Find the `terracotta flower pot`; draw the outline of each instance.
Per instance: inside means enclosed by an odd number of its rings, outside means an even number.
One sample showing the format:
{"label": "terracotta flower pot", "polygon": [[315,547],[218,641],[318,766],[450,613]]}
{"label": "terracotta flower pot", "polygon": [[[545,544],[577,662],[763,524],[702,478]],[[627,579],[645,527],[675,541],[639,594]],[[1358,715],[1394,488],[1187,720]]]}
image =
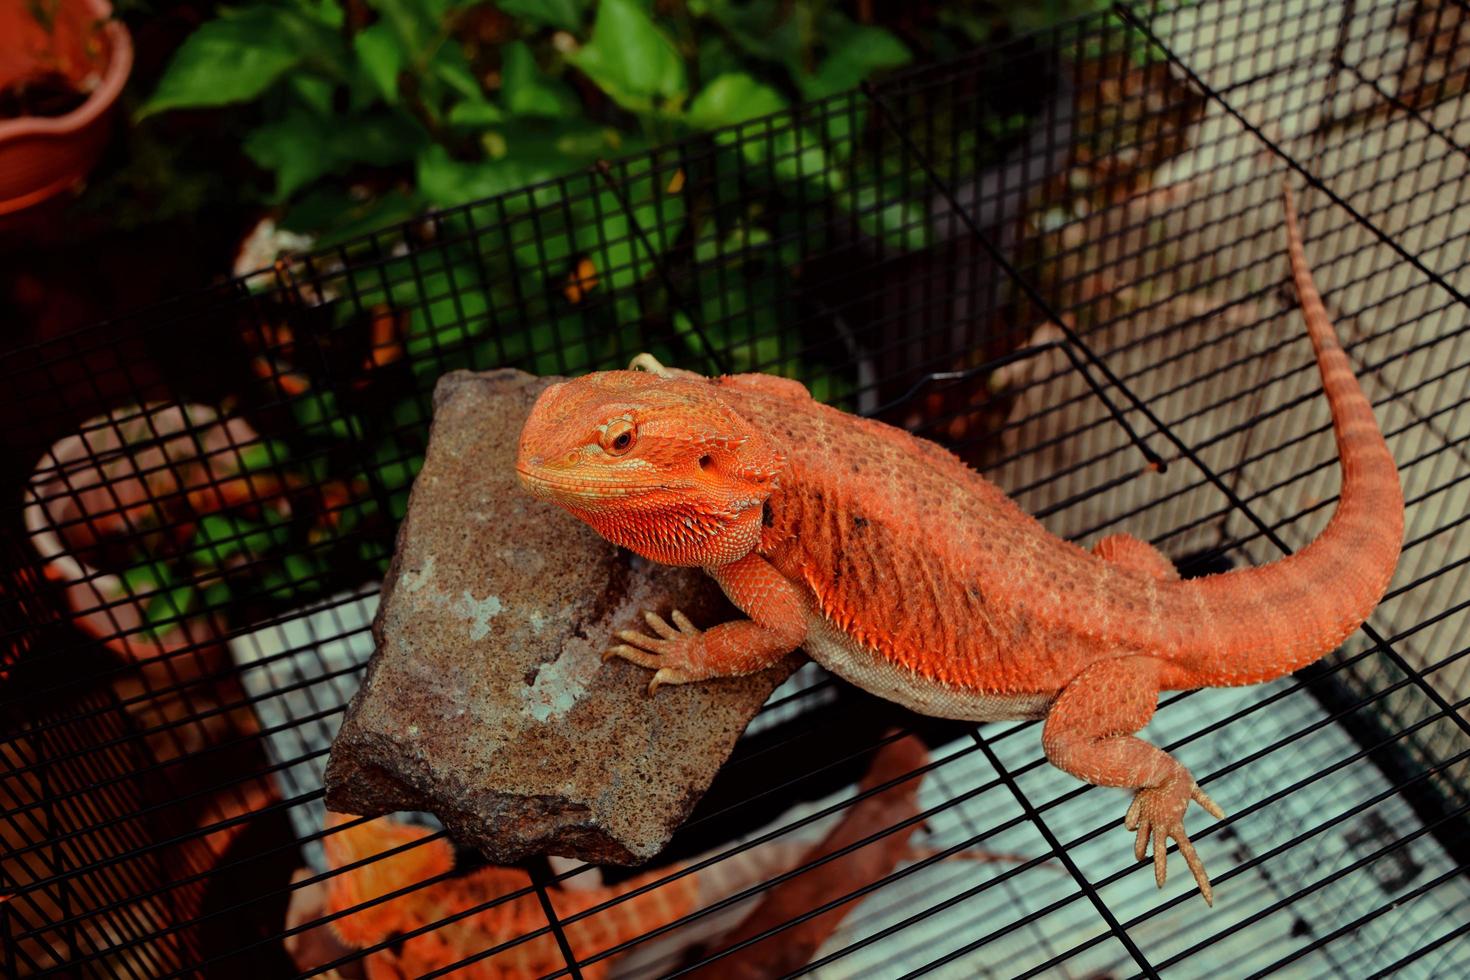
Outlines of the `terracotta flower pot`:
{"label": "terracotta flower pot", "polygon": [[138,596],[118,575],[104,569],[109,540],[136,545],[154,535],[188,536],[193,531],[168,517],[187,500],[199,505],[194,510],[212,511],[215,497],[229,487],[238,455],[231,448],[256,442],[256,432],[240,417],[221,422],[214,410],[200,405],[155,404],[126,407],[84,423],[81,430],[56,443],[37,465],[26,492],[24,518],[31,541],[45,564],[46,574],[63,585],[77,625],[117,652],[142,662],[172,651],[218,642],[220,625],[208,618],[186,619],[154,641],[142,630],[148,595]]}
{"label": "terracotta flower pot", "polygon": [[60,0],[49,32],[32,14],[32,5],[18,0],[0,1],[0,92],[40,78],[60,79],[86,98],[79,106],[60,116],[30,115],[0,120],[0,217],[28,208],[72,187],[90,172],[107,141],[110,115],[132,67],[133,51],[130,35],[119,21],[111,19],[112,9],[107,0]]}

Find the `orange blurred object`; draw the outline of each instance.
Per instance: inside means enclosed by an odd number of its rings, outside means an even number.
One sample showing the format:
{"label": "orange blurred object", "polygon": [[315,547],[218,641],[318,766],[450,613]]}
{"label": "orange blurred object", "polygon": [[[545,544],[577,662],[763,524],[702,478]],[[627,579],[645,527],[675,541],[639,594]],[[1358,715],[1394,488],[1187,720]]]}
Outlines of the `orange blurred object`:
{"label": "orange blurred object", "polygon": [[[336,913],[370,901],[372,906],[329,922],[342,941],[355,947],[376,944],[394,932],[405,932],[424,924],[418,911],[422,888],[386,901],[376,901],[383,896],[450,871],[453,866],[453,851],[444,838],[426,841],[434,832],[383,817],[354,824],[358,817],[329,813],[326,824],[329,834],[322,840],[327,859],[332,868],[343,868],[359,862],[369,862],[332,877],[327,883],[327,912]],[[387,857],[377,856],[405,845],[417,845]]]}
{"label": "orange blurred object", "polygon": [[[370,980],[398,980],[450,967],[502,944],[522,940],[507,949],[457,967],[454,976],[492,980],[535,977],[565,969],[565,962],[528,874],[519,868],[486,867],[465,875],[433,882],[329,923],[343,942],[352,947],[376,946],[393,936],[436,924],[436,928],[368,954],[363,965]],[[570,923],[565,920],[675,874],[678,868],[663,868],[614,885],[576,889],[548,888],[551,904],[579,961],[684,917],[699,906],[697,876],[689,873]],[[452,851],[442,837],[328,878],[324,913],[330,915],[445,873],[452,865]],[[335,869],[432,836],[434,832],[383,817],[353,824],[359,818],[329,813],[324,844],[329,865]],[[606,976],[614,957],[581,966],[582,975],[590,980]]]}

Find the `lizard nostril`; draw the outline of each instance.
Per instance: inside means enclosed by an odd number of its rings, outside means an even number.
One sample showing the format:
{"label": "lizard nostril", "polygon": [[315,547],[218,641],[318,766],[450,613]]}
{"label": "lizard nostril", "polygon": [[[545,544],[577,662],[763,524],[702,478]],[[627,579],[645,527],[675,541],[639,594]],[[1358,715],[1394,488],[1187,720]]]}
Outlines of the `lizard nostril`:
{"label": "lizard nostril", "polygon": [[701,470],[706,470],[710,468],[713,462],[711,455],[706,454],[700,457],[698,461],[698,464]]}

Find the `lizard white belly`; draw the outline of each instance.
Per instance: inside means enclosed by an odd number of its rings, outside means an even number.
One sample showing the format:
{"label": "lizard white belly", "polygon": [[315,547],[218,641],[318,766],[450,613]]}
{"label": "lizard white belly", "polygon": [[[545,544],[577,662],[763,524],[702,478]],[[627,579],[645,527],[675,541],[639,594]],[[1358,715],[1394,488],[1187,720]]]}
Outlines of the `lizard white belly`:
{"label": "lizard white belly", "polygon": [[960,689],[924,677],[887,659],[844,633],[819,613],[808,614],[808,630],[803,646],[811,658],[822,666],[873,695],[895,702],[921,714],[952,719],[978,721],[1024,720],[1043,717],[1054,698],[1053,694],[998,694]]}

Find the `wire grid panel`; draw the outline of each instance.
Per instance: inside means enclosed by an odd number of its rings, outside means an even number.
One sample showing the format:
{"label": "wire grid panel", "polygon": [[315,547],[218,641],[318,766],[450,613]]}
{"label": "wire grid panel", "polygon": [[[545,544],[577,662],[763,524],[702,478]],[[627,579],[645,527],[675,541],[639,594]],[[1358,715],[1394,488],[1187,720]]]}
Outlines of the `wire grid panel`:
{"label": "wire grid panel", "polygon": [[[135,318],[11,356],[1,369],[35,423],[30,500],[46,518],[8,546],[29,555],[40,528],[91,560],[17,581],[14,636],[46,657],[23,656],[5,699],[3,915],[8,973],[284,972],[285,906],[318,878],[290,878],[300,863],[321,871],[320,762],[365,653],[365,615],[425,439],[431,384],[445,369],[512,365],[547,374],[618,366],[639,349],[700,370],[770,370],[800,377],[822,398],[944,439],[1060,532],[1083,540],[1126,527],[1194,570],[1265,561],[1308,540],[1331,510],[1336,478],[1324,407],[1286,282],[1276,190],[1281,161],[1319,189],[1302,200],[1310,257],[1401,467],[1411,508],[1404,563],[1371,627],[1321,668],[1259,688],[1168,696],[1148,735],[1177,753],[1232,815],[1223,825],[1191,821],[1221,902],[1205,915],[1179,871],[1161,894],[1117,827],[1122,794],[1083,788],[1043,764],[1034,725],[942,729],[921,794],[930,846],[995,851],[999,862],[910,862],[875,884],[815,958],[820,975],[1162,973],[1243,975],[1287,967],[1309,975],[1451,975],[1464,970],[1465,886],[1464,570],[1466,566],[1463,252],[1462,26],[1447,6],[1289,2],[1127,8],[765,120],[350,241]],[[780,758],[792,772],[775,816],[722,793],[674,842],[731,866],[816,827],[803,816],[844,806],[824,780],[819,730],[838,721],[847,760],[882,737],[861,697],[808,668],[777,693],[748,736],[762,751],[731,761],[725,786]],[[671,931],[612,952],[570,948],[571,922],[483,941],[463,966],[554,937],[572,974],[678,970],[693,943],[711,941],[715,916],[695,914]],[[114,575],[96,541],[98,527],[153,560],[148,574]],[[534,895],[574,888],[595,868],[536,873]],[[47,603],[71,609],[73,628],[44,626]],[[343,955],[341,967],[390,950],[386,943]]]}

